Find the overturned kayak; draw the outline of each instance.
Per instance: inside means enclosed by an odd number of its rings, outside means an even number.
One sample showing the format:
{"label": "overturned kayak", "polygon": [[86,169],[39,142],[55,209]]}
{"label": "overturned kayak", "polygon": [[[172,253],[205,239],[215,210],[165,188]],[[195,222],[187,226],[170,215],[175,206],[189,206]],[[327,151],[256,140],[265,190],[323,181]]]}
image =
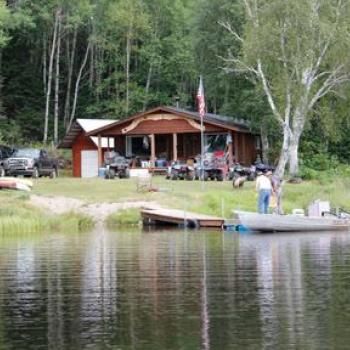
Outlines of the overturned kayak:
{"label": "overturned kayak", "polygon": [[349,230],[350,226],[350,219],[340,219],[335,216],[314,217],[295,215],[287,215],[261,214],[252,212],[234,211],[235,216],[239,219],[240,224],[252,231],[265,232],[296,232],[319,231],[330,231]]}
{"label": "overturned kayak", "polygon": [[2,177],[4,178],[0,178],[0,189],[10,189],[15,190],[30,191],[33,186],[33,185],[32,181],[23,179],[12,178],[10,177]]}

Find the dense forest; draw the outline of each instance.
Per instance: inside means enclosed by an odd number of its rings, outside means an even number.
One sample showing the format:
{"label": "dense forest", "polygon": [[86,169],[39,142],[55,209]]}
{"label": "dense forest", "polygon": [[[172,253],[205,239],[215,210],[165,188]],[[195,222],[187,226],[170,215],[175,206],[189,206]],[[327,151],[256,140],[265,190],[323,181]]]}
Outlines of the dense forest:
{"label": "dense forest", "polygon": [[[325,38],[325,48],[333,53],[316,67],[320,70],[314,81],[320,84],[310,109],[306,110],[300,133],[289,127],[290,140],[297,134],[300,139],[299,157],[304,163],[323,164],[335,159],[341,162],[350,162],[350,119],[348,112],[350,91],[344,71],[348,68],[345,38],[338,39],[339,35],[334,31],[337,42],[325,34],[332,32],[332,25],[340,23],[336,30],[343,30],[340,13],[349,13],[342,1],[300,0],[288,2],[280,0],[15,0],[0,0],[0,100],[1,104],[0,141],[12,144],[40,142],[57,144],[75,118],[124,118],[131,114],[156,106],[178,104],[182,108],[194,110],[199,75],[203,75],[207,108],[211,112],[249,120],[253,129],[261,134],[271,162],[275,162],[280,157],[286,123],[271,102],[272,94],[282,110],[293,109],[293,100],[302,96],[297,84],[297,65],[287,67],[291,61],[300,63],[302,57],[317,56],[309,53],[320,49],[308,44],[311,38],[318,38],[316,44],[320,46],[321,38]],[[260,55],[264,56],[263,64],[274,79],[267,83],[258,63],[255,70],[248,62]],[[322,91],[323,85],[338,78],[330,73],[335,57],[342,57],[343,61],[333,69],[339,73],[341,63],[342,70],[337,83]],[[318,5],[308,27],[300,24],[309,22],[306,15],[308,3]],[[281,98],[286,88],[290,93]],[[302,34],[294,30],[301,26]],[[299,56],[291,54],[300,49]],[[300,80],[306,79],[302,71]]]}

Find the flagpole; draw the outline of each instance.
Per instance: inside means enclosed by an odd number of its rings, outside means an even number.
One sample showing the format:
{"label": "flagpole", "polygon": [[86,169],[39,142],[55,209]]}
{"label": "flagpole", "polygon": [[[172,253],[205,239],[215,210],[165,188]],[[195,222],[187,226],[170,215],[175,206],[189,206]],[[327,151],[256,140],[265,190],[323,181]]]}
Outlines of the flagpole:
{"label": "flagpole", "polygon": [[202,190],[204,187],[204,161],[203,163],[204,155],[204,138],[203,117],[201,117],[201,125],[200,123],[201,131],[201,176]]}
{"label": "flagpole", "polygon": [[200,163],[201,169],[200,176],[201,186],[203,190],[204,188],[204,123],[203,123],[205,112],[205,102],[204,91],[203,80],[202,75],[200,75],[199,94],[200,94],[199,109],[200,118],[201,138],[201,165]]}

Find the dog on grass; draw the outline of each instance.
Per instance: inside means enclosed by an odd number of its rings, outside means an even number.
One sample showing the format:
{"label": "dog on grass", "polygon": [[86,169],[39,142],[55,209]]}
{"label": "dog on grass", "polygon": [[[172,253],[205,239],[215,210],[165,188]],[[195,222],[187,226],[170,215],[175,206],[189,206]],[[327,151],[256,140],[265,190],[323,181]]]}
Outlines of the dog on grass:
{"label": "dog on grass", "polygon": [[245,176],[239,176],[241,177],[237,177],[233,182],[233,186],[234,188],[238,188],[243,187],[244,183],[247,179],[247,177]]}

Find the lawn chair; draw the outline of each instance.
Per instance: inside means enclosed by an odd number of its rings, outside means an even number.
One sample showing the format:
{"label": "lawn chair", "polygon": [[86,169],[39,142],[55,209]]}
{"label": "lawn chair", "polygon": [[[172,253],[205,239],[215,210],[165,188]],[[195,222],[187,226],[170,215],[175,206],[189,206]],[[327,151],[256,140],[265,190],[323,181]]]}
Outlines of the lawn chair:
{"label": "lawn chair", "polygon": [[152,188],[152,175],[149,173],[142,173],[137,176],[137,192],[149,192]]}

